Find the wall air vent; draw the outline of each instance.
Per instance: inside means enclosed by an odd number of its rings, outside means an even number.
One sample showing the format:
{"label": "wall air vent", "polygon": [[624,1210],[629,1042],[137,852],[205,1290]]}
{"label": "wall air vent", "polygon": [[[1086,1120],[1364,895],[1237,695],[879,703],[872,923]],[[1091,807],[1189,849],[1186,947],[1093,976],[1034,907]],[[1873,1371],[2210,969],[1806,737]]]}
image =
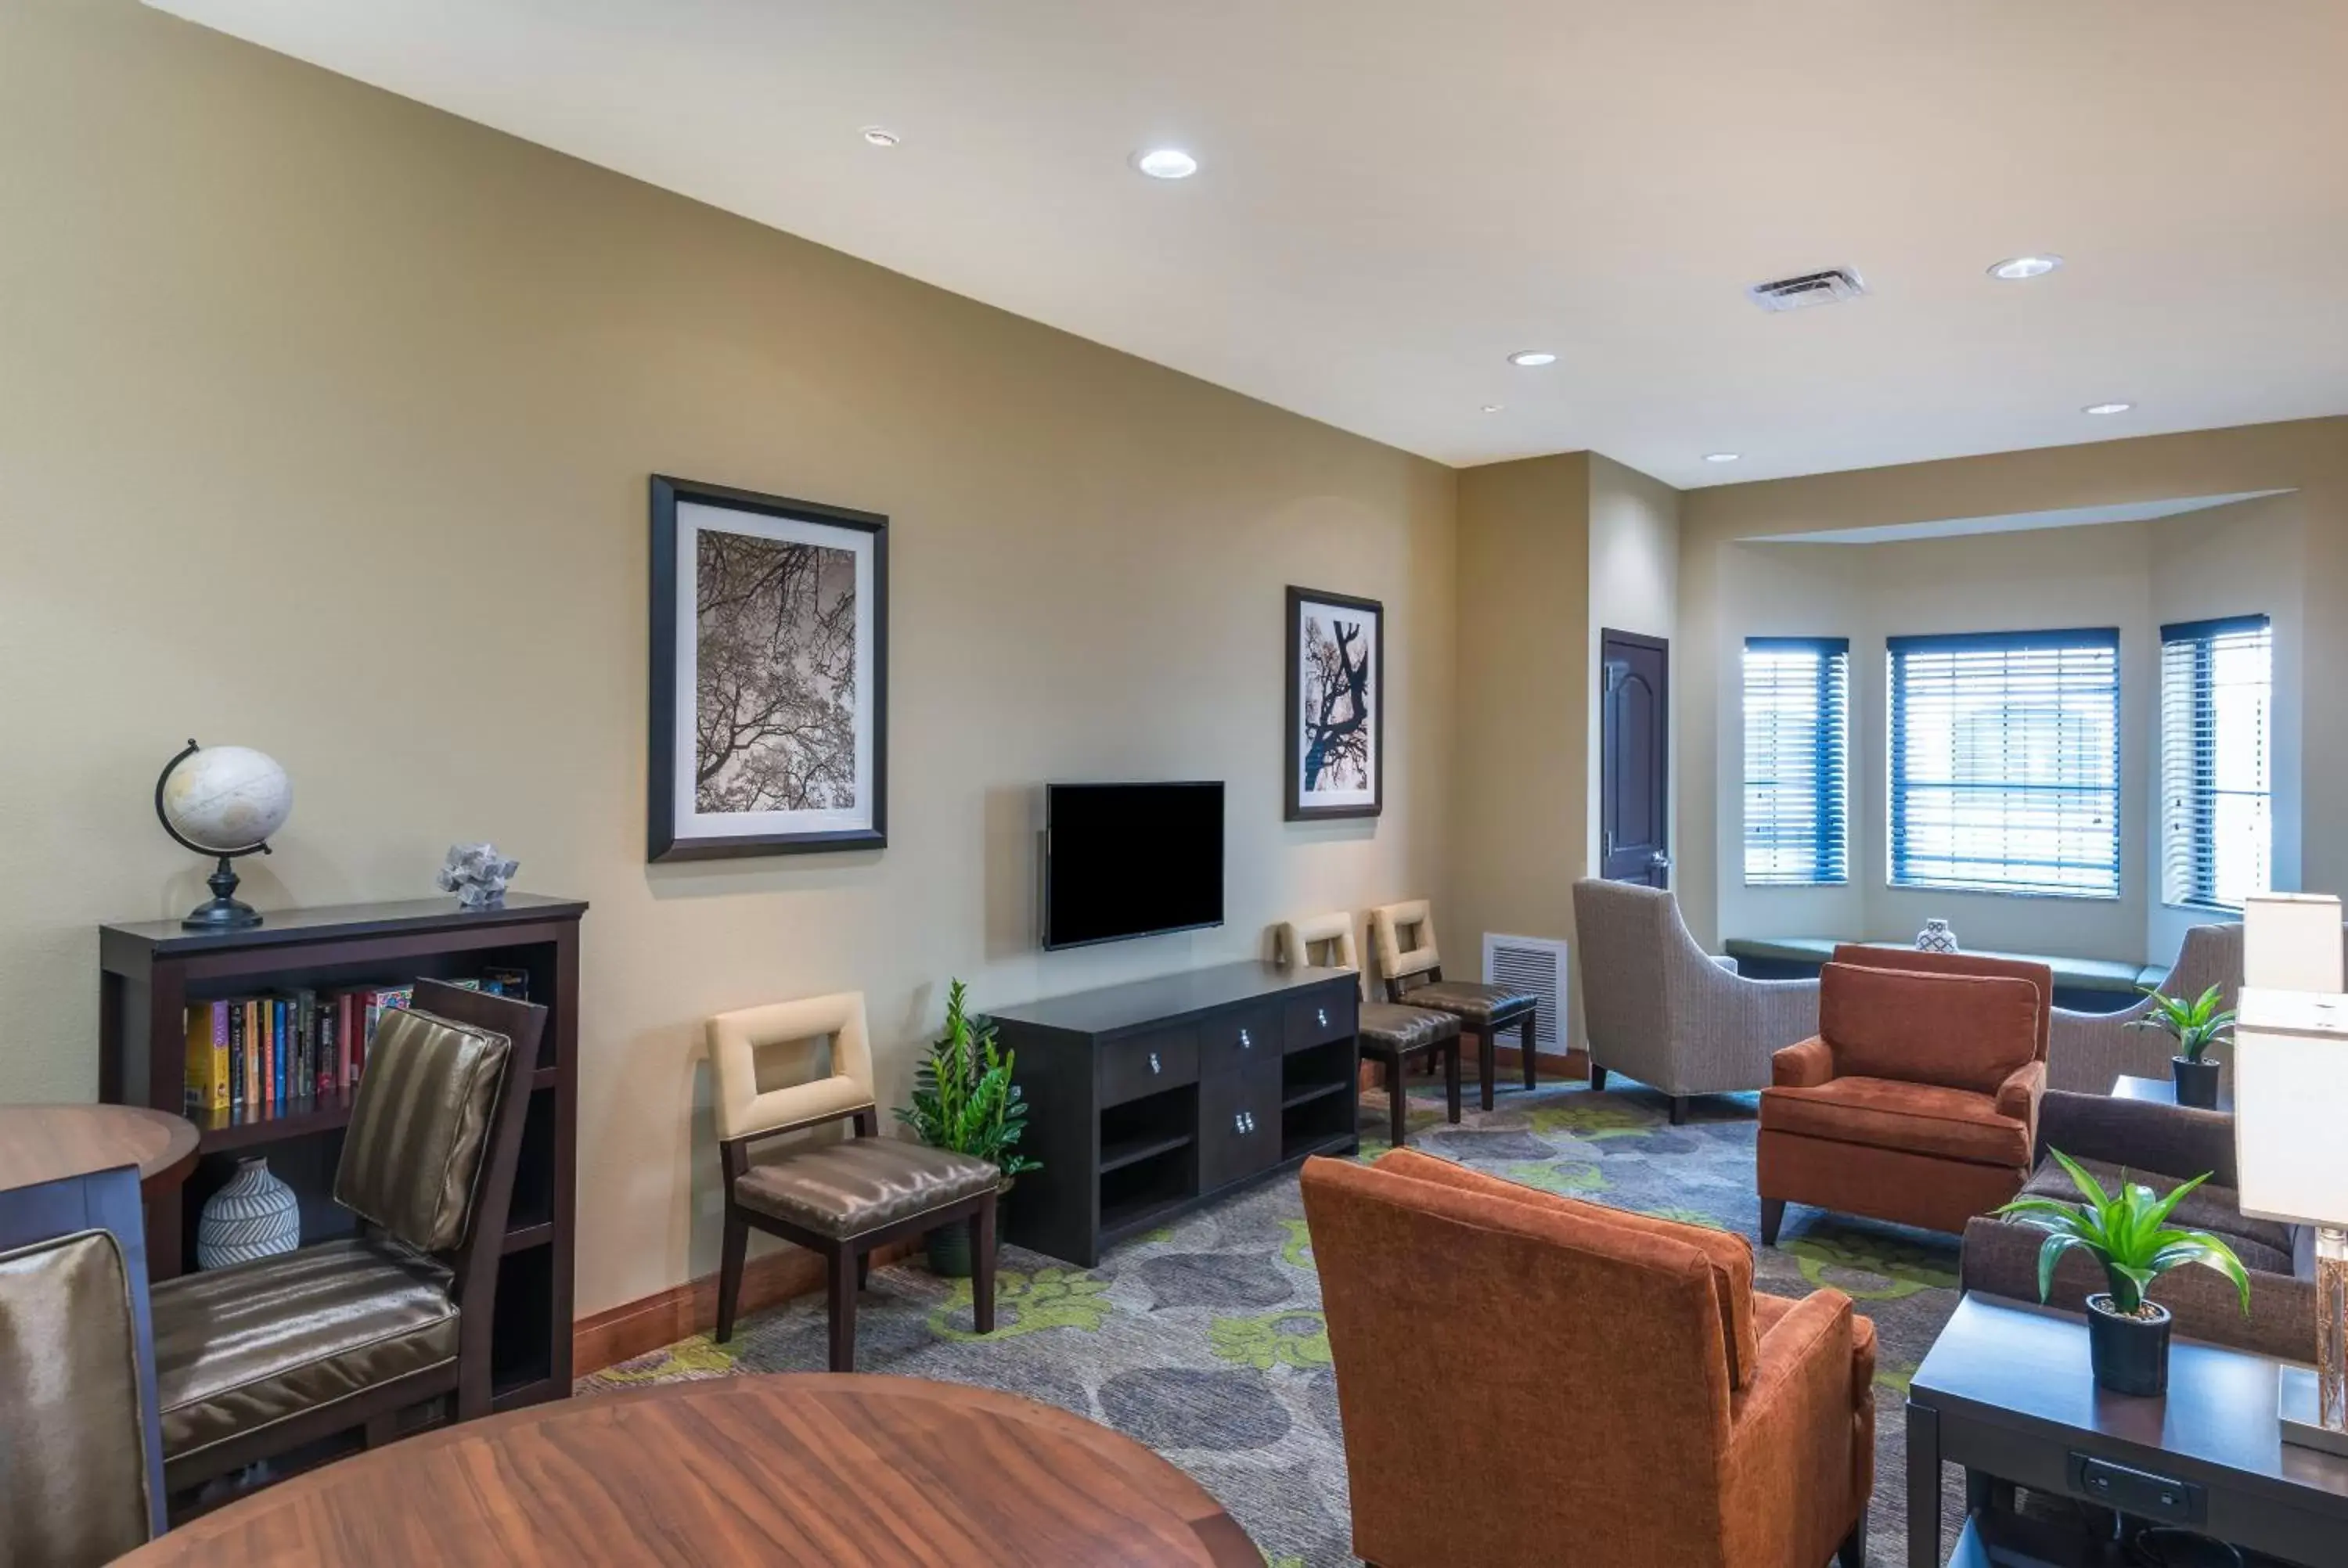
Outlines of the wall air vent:
{"label": "wall air vent", "polygon": [[1564,1021],[1568,992],[1568,945],[1560,940],[1486,933],[1482,941],[1485,982],[1534,994],[1538,999],[1535,1033],[1537,1050],[1564,1051],[1567,1035]]}
{"label": "wall air vent", "polygon": [[1843,302],[1867,294],[1867,285],[1856,270],[1845,266],[1756,284],[1747,289],[1748,295],[1761,310],[1776,313]]}

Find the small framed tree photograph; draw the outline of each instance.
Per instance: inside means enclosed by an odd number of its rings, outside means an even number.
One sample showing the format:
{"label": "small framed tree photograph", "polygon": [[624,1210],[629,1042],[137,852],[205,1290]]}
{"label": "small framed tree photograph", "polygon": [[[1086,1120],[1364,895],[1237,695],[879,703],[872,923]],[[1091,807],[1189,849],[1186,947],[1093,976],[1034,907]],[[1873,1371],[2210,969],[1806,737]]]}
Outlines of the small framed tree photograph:
{"label": "small framed tree photograph", "polygon": [[886,845],[887,518],[878,515],[656,476],[652,480],[648,861],[879,848]]}
{"label": "small framed tree photograph", "polygon": [[1383,606],[1375,600],[1290,586],[1287,591],[1287,631],[1283,674],[1286,688],[1285,816],[1289,821],[1376,816],[1382,811],[1383,703]]}

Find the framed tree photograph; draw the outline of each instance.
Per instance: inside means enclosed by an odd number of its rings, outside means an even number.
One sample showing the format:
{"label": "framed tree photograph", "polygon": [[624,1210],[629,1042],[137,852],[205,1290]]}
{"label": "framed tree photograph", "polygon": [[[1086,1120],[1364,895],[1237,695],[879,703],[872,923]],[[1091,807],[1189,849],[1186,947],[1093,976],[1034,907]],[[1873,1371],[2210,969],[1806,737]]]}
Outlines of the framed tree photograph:
{"label": "framed tree photograph", "polygon": [[1286,688],[1285,818],[1290,821],[1375,816],[1382,812],[1383,743],[1382,604],[1378,601],[1290,586],[1287,591],[1287,631],[1283,674]]}
{"label": "framed tree photograph", "polygon": [[657,476],[652,478],[648,861],[875,848],[886,845],[887,518],[877,515]]}

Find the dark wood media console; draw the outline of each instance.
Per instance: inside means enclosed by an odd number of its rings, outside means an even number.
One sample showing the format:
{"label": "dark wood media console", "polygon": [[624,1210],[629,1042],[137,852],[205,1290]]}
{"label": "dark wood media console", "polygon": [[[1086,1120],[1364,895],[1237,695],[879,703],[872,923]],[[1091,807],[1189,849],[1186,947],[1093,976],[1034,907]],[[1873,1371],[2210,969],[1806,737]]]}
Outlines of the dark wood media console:
{"label": "dark wood media console", "polygon": [[1353,1151],[1357,1145],[1357,977],[1350,971],[1244,962],[1042,1000],[992,1014],[1004,1045],[1017,1051],[1016,1080],[1030,1108],[1023,1145],[1044,1167],[1021,1177],[1004,1208],[1006,1237],[1017,1245],[1090,1267],[1105,1248],[1230,1188],[1315,1154]]}

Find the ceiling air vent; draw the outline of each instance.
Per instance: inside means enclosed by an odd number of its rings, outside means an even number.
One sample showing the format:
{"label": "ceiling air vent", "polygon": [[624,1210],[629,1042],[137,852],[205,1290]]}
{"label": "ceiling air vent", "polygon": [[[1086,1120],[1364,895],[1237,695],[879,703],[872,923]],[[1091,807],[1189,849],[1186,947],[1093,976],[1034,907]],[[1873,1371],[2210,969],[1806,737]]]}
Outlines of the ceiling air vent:
{"label": "ceiling air vent", "polygon": [[1856,269],[1838,268],[1751,285],[1747,294],[1761,310],[1776,313],[1838,302],[1860,297],[1869,290]]}

